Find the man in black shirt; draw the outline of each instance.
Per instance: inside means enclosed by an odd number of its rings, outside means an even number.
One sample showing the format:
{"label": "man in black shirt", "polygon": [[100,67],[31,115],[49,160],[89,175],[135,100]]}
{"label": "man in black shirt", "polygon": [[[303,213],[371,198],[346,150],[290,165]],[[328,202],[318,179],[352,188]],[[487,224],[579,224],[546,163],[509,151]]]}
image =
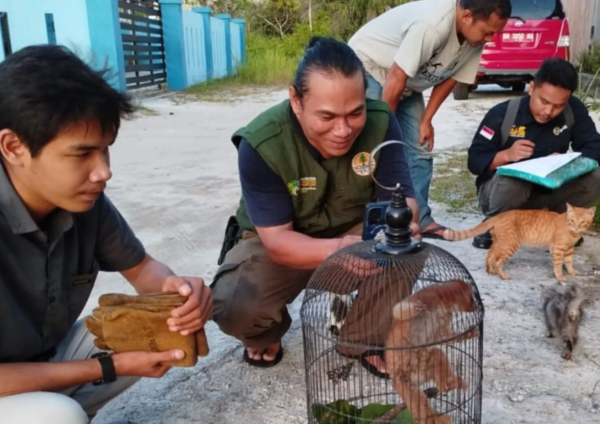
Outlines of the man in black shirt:
{"label": "man in black shirt", "polygon": [[[497,105],[488,112],[478,129],[468,153],[468,166],[470,171],[477,176],[476,182],[480,207],[486,218],[514,209],[548,209],[561,213],[565,211],[567,202],[577,207],[588,207],[600,198],[600,169],[566,183],[554,191],[520,179],[497,175],[496,169],[506,164],[568,152],[569,147],[587,157],[600,161],[600,137],[585,105],[572,95],[578,84],[577,70],[568,62],[558,58],[545,60],[530,87],[528,95],[512,103],[508,101]],[[490,233],[475,237],[474,246],[488,249],[492,243]]]}
{"label": "man in black shirt", "polygon": [[133,106],[125,95],[114,90],[99,73],[92,70],[71,52],[59,45],[29,46],[9,56],[0,65],[0,423],[36,423],[85,424],[105,404],[143,377],[162,377],[168,369],[164,362],[183,358],[184,351],[108,353],[94,346],[94,337],[78,319],[89,298],[99,272],[119,272],[138,293],[169,291],[188,297],[184,305],[172,312],[172,317],[164,321],[171,331],[186,335],[201,329],[212,312],[211,292],[200,277],[177,277],[170,268],[150,256],[125,219],[103,191],[111,177],[109,151],[117,136],[122,117],[132,112]]}

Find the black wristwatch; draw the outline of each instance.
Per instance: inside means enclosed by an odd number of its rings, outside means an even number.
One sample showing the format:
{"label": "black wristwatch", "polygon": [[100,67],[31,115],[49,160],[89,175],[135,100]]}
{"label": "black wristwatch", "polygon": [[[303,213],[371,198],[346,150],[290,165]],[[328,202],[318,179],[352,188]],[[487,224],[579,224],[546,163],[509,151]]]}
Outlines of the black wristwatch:
{"label": "black wristwatch", "polygon": [[100,352],[91,356],[91,358],[97,358],[100,363],[102,371],[102,378],[92,383],[96,386],[116,381],[117,378],[115,369],[111,354],[104,352]]}

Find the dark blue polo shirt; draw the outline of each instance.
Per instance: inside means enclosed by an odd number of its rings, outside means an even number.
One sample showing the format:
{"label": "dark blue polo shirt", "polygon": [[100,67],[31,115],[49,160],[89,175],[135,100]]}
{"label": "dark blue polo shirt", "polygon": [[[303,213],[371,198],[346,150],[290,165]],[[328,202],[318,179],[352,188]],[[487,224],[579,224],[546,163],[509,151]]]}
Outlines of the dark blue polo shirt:
{"label": "dark blue polo shirt", "polygon": [[498,104],[487,113],[477,131],[468,152],[468,167],[471,173],[477,176],[477,188],[494,175],[496,171],[490,171],[489,167],[499,151],[509,149],[516,141],[524,139],[532,141],[535,145],[534,155],[528,159],[533,159],[547,156],[553,153],[566,153],[571,145],[574,152],[580,152],[585,156],[600,161],[600,137],[586,107],[580,100],[573,96],[569,102],[574,115],[574,125],[569,129],[565,129],[566,120],[563,113],[548,123],[542,124],[536,122],[529,107],[530,95],[522,97],[520,104],[510,136],[504,146],[501,145],[502,141],[501,128],[507,109],[509,101]]}
{"label": "dark blue polo shirt", "polygon": [[129,269],[140,263],[145,256],[144,248],[121,215],[105,195],[100,196],[91,210],[85,213],[73,214],[57,209],[40,223],[34,221],[9,180],[2,165],[0,165],[0,363],[23,362],[49,359],[53,354],[53,350],[64,338],[81,313],[89,297],[99,271],[120,271]]}
{"label": "dark blue polo shirt", "polygon": [[[282,225],[293,221],[293,205],[290,193],[281,179],[266,163],[259,154],[248,143],[243,138],[238,149],[238,164],[243,195],[250,220],[257,227],[270,227]],[[380,150],[379,161],[375,173],[375,177],[383,186],[394,186],[400,182],[407,197],[415,196],[404,146],[396,143],[385,147]],[[388,129],[385,140],[403,140],[401,130],[395,116],[390,113]],[[303,136],[306,147],[314,159],[319,162],[323,160],[321,154]],[[391,198],[391,192],[376,186],[378,200],[386,201]],[[299,133],[304,134],[294,114],[290,111],[290,118]]]}

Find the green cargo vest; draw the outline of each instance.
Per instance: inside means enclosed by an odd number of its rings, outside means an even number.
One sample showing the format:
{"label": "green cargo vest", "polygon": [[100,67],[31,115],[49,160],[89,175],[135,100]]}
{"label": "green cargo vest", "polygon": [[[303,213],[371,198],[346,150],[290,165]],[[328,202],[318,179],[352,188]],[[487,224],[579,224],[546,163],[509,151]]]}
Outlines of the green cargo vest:
{"label": "green cargo vest", "polygon": [[[388,129],[389,119],[389,108],[383,101],[367,100],[367,121],[365,127],[349,152],[345,156],[327,159],[319,162],[314,159],[307,148],[303,134],[299,134],[290,118],[290,101],[286,100],[262,113],[247,126],[238,130],[231,139],[237,147],[243,137],[257,151],[269,167],[280,177],[292,196],[294,215],[293,227],[295,231],[314,237],[323,238],[335,237],[347,231],[363,219],[365,205],[375,199],[376,193],[374,183],[368,172],[369,154],[375,147],[383,142]],[[249,218],[242,195],[236,215],[241,230],[256,231]]]}

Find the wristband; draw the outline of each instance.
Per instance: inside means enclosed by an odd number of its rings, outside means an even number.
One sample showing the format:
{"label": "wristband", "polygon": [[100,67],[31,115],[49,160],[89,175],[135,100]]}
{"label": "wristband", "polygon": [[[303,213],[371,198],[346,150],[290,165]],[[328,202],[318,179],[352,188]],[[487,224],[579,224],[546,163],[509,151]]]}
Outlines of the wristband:
{"label": "wristband", "polygon": [[113,360],[110,353],[105,352],[100,352],[95,354],[90,358],[96,358],[100,363],[102,371],[102,378],[93,382],[95,386],[104,384],[116,381],[117,378]]}

